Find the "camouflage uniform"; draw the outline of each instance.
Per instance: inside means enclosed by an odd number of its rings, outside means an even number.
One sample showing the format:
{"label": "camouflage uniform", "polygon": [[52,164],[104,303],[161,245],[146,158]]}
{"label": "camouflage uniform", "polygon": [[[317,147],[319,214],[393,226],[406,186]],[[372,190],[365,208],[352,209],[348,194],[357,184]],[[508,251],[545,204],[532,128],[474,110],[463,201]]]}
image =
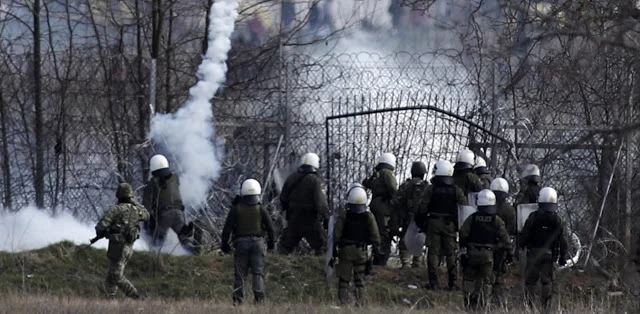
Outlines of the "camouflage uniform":
{"label": "camouflage uniform", "polygon": [[461,247],[467,248],[466,257],[463,258],[464,282],[463,288],[465,296],[465,307],[475,308],[479,303],[482,307],[487,305],[491,291],[493,279],[494,259],[494,251],[500,249],[506,249],[510,250],[510,245],[509,236],[502,219],[496,215],[478,212],[476,212],[466,219],[460,231],[460,241]]}
{"label": "camouflage uniform", "polygon": [[457,273],[456,253],[457,251],[456,234],[457,228],[458,205],[467,205],[468,203],[463,191],[454,184],[451,177],[433,177],[432,184],[426,190],[423,198],[419,206],[419,212],[416,218],[416,223],[421,230],[426,230],[426,244],[429,249],[427,258],[429,281],[428,289],[439,289],[439,284],[437,274],[437,267],[441,256],[445,256],[447,264],[449,284],[449,289],[456,289]]}
{"label": "camouflage uniform", "polygon": [[154,246],[162,246],[165,240],[168,230],[171,229],[176,233],[181,243],[187,247],[187,249],[192,249],[192,244],[190,240],[190,233],[188,225],[185,224],[184,213],[184,208],[179,189],[179,180],[176,174],[172,174],[166,177],[161,177],[153,176],[144,188],[144,194],[143,203],[151,211],[151,218],[145,226],[151,235]]}
{"label": "camouflage uniform", "polygon": [[227,216],[221,237],[222,245],[222,250],[228,253],[230,251],[229,242],[230,235],[233,235],[233,241],[235,250],[234,254],[235,274],[233,297],[234,304],[241,304],[244,300],[244,283],[248,276],[250,269],[253,276],[253,287],[254,299],[256,303],[261,303],[264,299],[264,259],[265,255],[264,238],[265,232],[268,238],[267,247],[269,250],[273,250],[275,241],[272,221],[266,209],[260,204],[247,204],[244,202],[239,202],[231,208]]}
{"label": "camouflage uniform", "polygon": [[298,245],[302,238],[305,238],[317,256],[323,255],[326,250],[327,240],[326,231],[323,226],[323,221],[328,221],[329,213],[327,198],[323,188],[323,183],[321,178],[314,172],[305,172],[299,171],[289,176],[285,182],[280,196],[280,200],[288,222],[279,247],[280,254],[290,254]]}
{"label": "camouflage uniform", "polygon": [[347,209],[338,215],[334,228],[334,238],[338,251],[338,263],[336,267],[336,274],[339,279],[338,297],[341,303],[346,304],[348,297],[348,288],[352,277],[354,281],[356,302],[357,305],[362,305],[364,301],[364,278],[367,259],[367,245],[372,244],[375,251],[379,249],[380,237],[377,224],[372,213],[368,211],[361,213],[356,213]]}
{"label": "camouflage uniform", "polygon": [[[406,180],[399,188],[391,202],[391,204],[394,209],[390,222],[390,228],[392,232],[399,234],[400,240],[398,245],[400,253],[401,264],[403,268],[407,264],[409,255],[410,255],[403,240],[406,232],[410,223],[418,209],[418,205],[422,197],[422,195],[428,186],[428,183],[420,178],[414,178]],[[418,267],[420,256],[413,256],[412,267]],[[401,232],[397,231],[402,228]]]}
{"label": "camouflage uniform", "polygon": [[542,285],[541,292],[542,303],[544,308],[548,308],[551,303],[553,291],[553,281],[555,280],[554,269],[554,263],[558,260],[562,264],[566,261],[568,244],[566,238],[566,232],[564,223],[560,217],[554,212],[543,212],[539,210],[531,214],[525,223],[522,231],[520,245],[522,249],[527,249],[527,262],[525,270],[525,281],[527,301],[530,306],[533,304],[533,297],[538,280],[540,280]]}
{"label": "camouflage uniform", "polygon": [[478,176],[474,173],[472,169],[455,169],[453,176],[455,183],[463,192],[466,197],[469,193],[478,192],[483,189],[483,183]]}
{"label": "camouflage uniform", "polygon": [[[498,302],[503,302],[504,286],[504,276],[507,270],[507,260],[506,262],[507,252],[505,248],[499,248],[495,251],[494,258],[494,270],[493,293]],[[516,230],[516,225],[515,210],[507,201],[504,197],[502,198],[498,196],[499,191],[496,195],[498,200],[496,204],[498,209],[497,214],[503,221],[507,231],[511,239],[515,238]]]}
{"label": "camouflage uniform", "polygon": [[119,185],[117,192],[118,203],[108,209],[95,227],[96,233],[99,237],[107,237],[109,241],[107,256],[109,260],[109,268],[106,280],[105,289],[108,297],[113,298],[116,294],[119,287],[126,296],[134,298],[141,298],[135,287],[125,278],[123,272],[125,267],[133,252],[132,246],[135,240],[139,238],[140,229],[138,223],[149,219],[149,212],[141,205],[135,201],[132,188],[129,184],[124,183]]}

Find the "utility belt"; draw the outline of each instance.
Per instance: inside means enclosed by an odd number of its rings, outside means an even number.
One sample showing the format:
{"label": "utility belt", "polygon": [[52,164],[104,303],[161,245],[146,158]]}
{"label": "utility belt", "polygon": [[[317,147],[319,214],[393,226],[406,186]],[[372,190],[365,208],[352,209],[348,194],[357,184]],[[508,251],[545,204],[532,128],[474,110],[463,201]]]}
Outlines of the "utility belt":
{"label": "utility belt", "polygon": [[429,212],[427,215],[428,219],[439,219],[443,220],[448,219],[450,220],[454,218],[455,217],[451,214],[442,213]]}
{"label": "utility belt", "polygon": [[339,245],[340,248],[343,248],[352,246],[362,250],[366,250],[367,248],[367,244],[362,242],[341,242]]}
{"label": "utility belt", "polygon": [[250,241],[259,240],[263,239],[263,236],[259,235],[243,235],[235,237],[234,241]]}
{"label": "utility belt", "polygon": [[495,250],[495,247],[490,245],[472,244],[469,245],[469,246],[474,249],[480,251],[491,251]]}

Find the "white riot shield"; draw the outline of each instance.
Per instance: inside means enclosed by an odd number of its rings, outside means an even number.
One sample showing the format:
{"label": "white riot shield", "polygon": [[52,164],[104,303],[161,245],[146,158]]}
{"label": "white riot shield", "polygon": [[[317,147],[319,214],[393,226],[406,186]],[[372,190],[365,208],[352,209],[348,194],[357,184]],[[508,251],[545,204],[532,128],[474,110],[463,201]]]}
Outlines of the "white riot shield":
{"label": "white riot shield", "polygon": [[283,186],[288,176],[297,171],[297,167],[293,165],[289,165],[284,167],[275,169],[273,173],[273,179],[275,184],[278,191],[278,193],[282,191]]}
{"label": "white riot shield", "polygon": [[477,211],[477,208],[472,206],[464,205],[459,205],[458,208],[458,228],[459,230],[462,226],[465,220],[471,215]]}
{"label": "white riot shield", "polygon": [[326,273],[326,277],[328,284],[331,284],[335,273],[335,268],[328,265],[330,260],[333,258],[334,236],[334,226],[336,218],[334,214],[330,216],[328,227],[328,233],[327,246]]}
{"label": "white riot shield", "polygon": [[420,232],[413,218],[408,227],[403,240],[409,253],[414,256],[422,256],[423,248],[425,244],[426,236],[425,234]]}
{"label": "white riot shield", "polygon": [[530,214],[538,210],[538,204],[536,203],[532,203],[528,204],[522,204],[518,205],[517,210],[517,229],[518,233],[522,231],[524,225]]}
{"label": "white riot shield", "polygon": [[468,205],[472,207],[477,208],[477,202],[476,204],[477,198],[478,193],[474,193],[476,192],[472,193],[469,193],[468,198]]}

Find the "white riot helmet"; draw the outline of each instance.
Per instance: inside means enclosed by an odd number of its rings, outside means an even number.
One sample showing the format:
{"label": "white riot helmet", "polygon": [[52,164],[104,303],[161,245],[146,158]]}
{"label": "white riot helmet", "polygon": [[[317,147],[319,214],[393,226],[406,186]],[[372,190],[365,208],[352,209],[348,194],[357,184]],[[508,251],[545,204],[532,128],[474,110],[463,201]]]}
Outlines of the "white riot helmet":
{"label": "white riot helmet", "polygon": [[479,175],[482,174],[490,174],[490,172],[487,168],[487,164],[483,157],[476,157],[475,164],[473,167],[475,173]]}
{"label": "white riot helmet", "polygon": [[364,186],[361,184],[357,182],[353,182],[348,185],[347,188],[346,194],[347,198],[349,197],[349,193],[355,188],[360,188],[364,189]]}
{"label": "white riot helmet", "polygon": [[170,175],[169,164],[169,163],[166,157],[162,155],[158,154],[157,154],[153,156],[152,156],[149,162],[149,166],[151,173],[155,176],[166,176]]}
{"label": "white riot helmet", "polygon": [[246,179],[242,184],[240,194],[243,202],[251,205],[258,204],[260,201],[261,190],[261,186],[257,180],[251,179]]}
{"label": "white riot helmet", "polygon": [[465,149],[459,152],[456,158],[455,169],[472,169],[475,163],[475,155],[471,150]]}
{"label": "white riot helmet", "polygon": [[538,197],[538,207],[540,211],[556,212],[557,208],[557,202],[558,198],[556,190],[550,187],[545,187],[540,190]]}
{"label": "white riot helmet", "polygon": [[320,159],[318,155],[314,153],[305,153],[301,158],[300,164],[300,168],[305,172],[317,172],[318,169],[320,164]]}
{"label": "white riot helmet", "polygon": [[477,198],[476,203],[479,211],[483,213],[490,214],[497,214],[496,200],[496,196],[492,191],[488,189],[484,189],[477,194]]}
{"label": "white riot helmet", "polygon": [[521,175],[521,179],[525,180],[528,184],[528,182],[539,183],[541,178],[540,170],[537,166],[533,164],[529,164],[523,170]]}
{"label": "white riot helmet", "polygon": [[509,185],[507,181],[503,178],[496,178],[491,182],[490,186],[490,190],[494,192],[500,191],[499,192],[509,193]]}
{"label": "white riot helmet", "polygon": [[366,192],[363,188],[359,187],[353,187],[349,192],[347,198],[347,206],[350,211],[357,213],[361,213],[366,211],[367,207],[367,203],[368,197]]}
{"label": "white riot helmet", "polygon": [[379,157],[378,164],[384,164],[388,165],[393,169],[395,169],[396,165],[396,156],[390,153],[384,153]]}
{"label": "white riot helmet", "polygon": [[444,160],[440,160],[435,164],[435,168],[434,175],[437,176],[449,177],[453,176],[454,168],[452,164],[448,161]]}

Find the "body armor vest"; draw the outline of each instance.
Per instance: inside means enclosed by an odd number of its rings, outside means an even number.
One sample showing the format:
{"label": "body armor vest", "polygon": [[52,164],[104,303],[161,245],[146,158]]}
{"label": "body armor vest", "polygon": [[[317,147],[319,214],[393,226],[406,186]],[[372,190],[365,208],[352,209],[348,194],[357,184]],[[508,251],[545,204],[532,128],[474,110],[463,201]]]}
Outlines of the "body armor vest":
{"label": "body armor vest", "polygon": [[492,215],[483,213],[474,213],[473,219],[469,236],[469,242],[474,243],[480,245],[494,245],[496,242],[498,231],[496,227],[496,215]]}
{"label": "body armor vest", "polygon": [[157,195],[154,195],[154,199],[152,200],[157,208],[161,210],[176,208],[182,208],[182,202],[180,193],[179,188],[178,177],[174,174],[167,178],[153,177],[153,183],[156,188]]}
{"label": "body armor vest", "polygon": [[428,205],[428,212],[431,213],[454,215],[457,213],[457,200],[456,185],[444,185],[438,184],[433,186],[432,191],[431,199]]}
{"label": "body armor vest", "polygon": [[341,241],[344,241],[354,243],[361,243],[365,244],[369,242],[369,212],[357,213],[349,211],[346,214]]}
{"label": "body armor vest", "polygon": [[235,206],[237,211],[236,224],[234,234],[237,236],[263,236],[264,232],[262,221],[261,209],[261,205],[258,204],[252,205],[241,203]]}
{"label": "body armor vest", "polygon": [[535,218],[530,234],[529,247],[534,248],[540,248],[553,249],[558,236],[560,227],[561,227],[559,217],[554,213],[548,212],[542,213],[536,212],[532,218]]}
{"label": "body armor vest", "polygon": [[522,201],[524,203],[537,203],[538,201],[538,195],[541,189],[542,188],[538,185],[528,185],[524,194],[524,197]]}

